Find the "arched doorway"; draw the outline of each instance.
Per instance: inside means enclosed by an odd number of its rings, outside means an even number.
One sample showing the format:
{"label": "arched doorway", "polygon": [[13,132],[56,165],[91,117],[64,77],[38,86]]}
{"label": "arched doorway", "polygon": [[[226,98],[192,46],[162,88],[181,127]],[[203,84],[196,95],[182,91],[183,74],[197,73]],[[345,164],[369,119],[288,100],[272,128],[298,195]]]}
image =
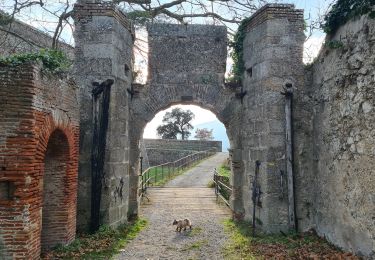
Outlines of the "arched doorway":
{"label": "arched doorway", "polygon": [[[138,215],[139,197],[139,190],[137,190],[139,179],[139,166],[140,144],[146,125],[160,112],[176,105],[191,105],[199,107],[215,115],[218,121],[225,128],[227,137],[230,143],[229,156],[231,162],[234,166],[238,164],[238,159],[232,156],[233,154],[232,150],[238,150],[239,144],[239,134],[240,128],[233,124],[232,119],[236,120],[236,117],[224,117],[225,113],[220,106],[213,105],[205,100],[186,101],[182,102],[179,100],[179,96],[166,96],[158,102],[156,106],[153,106],[154,110],[146,113],[133,113],[137,111],[133,110],[131,126],[133,126],[130,130],[130,163],[131,167],[129,187],[129,216]],[[232,195],[230,199],[230,207],[233,212],[235,217],[241,218],[243,209],[242,202],[242,194],[240,190],[242,183],[242,171],[237,166],[231,169],[231,178],[230,182],[233,188]],[[149,101],[145,98],[144,103],[146,106]],[[225,102],[230,102],[233,100],[229,98]],[[219,104],[223,105],[224,101]],[[225,96],[225,93],[220,95]],[[155,100],[150,101],[155,103]]]}
{"label": "arched doorway", "polygon": [[42,219],[41,242],[41,246],[42,252],[58,244],[65,244],[69,241],[67,233],[68,231],[68,203],[66,203],[67,173],[69,165],[69,143],[67,138],[63,131],[59,130],[55,130],[50,136],[44,158],[44,174],[42,180],[43,189],[42,192]]}

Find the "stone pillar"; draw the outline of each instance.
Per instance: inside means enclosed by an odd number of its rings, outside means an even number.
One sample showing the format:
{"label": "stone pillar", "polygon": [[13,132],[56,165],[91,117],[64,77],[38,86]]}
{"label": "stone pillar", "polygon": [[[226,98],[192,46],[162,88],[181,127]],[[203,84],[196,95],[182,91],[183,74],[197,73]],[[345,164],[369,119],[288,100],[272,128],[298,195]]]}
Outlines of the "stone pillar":
{"label": "stone pillar", "polygon": [[93,115],[92,98],[93,82],[101,83],[108,79],[113,79],[114,83],[111,87],[109,109],[108,128],[106,140],[105,159],[102,184],[101,211],[101,224],[117,225],[127,220],[127,204],[129,161],[128,115],[130,98],[126,90],[131,87],[132,77],[133,47],[134,35],[132,25],[120,11],[112,3],[97,1],[79,1],[74,7],[75,33],[75,76],[80,89],[80,107],[81,111],[80,120],[81,127],[80,136],[79,190],[78,197],[78,225],[80,229],[85,229],[89,225],[90,217],[91,193],[91,178],[92,172],[91,157],[93,138]]}
{"label": "stone pillar", "polygon": [[261,201],[256,210],[256,217],[260,220],[261,226],[265,231],[274,232],[288,229],[288,209],[287,186],[285,179],[280,185],[280,172],[286,173],[285,149],[285,98],[281,93],[286,83],[290,83],[297,89],[303,85],[303,65],[302,60],[304,37],[303,29],[304,25],[303,11],[295,9],[294,5],[276,4],[268,4],[255,13],[249,20],[246,29],[246,36],[244,40],[244,56],[245,68],[243,86],[247,94],[244,99],[243,127],[242,131],[248,135],[243,137],[244,158],[245,162],[244,196],[246,217],[250,218],[253,205],[251,201],[251,186],[254,176],[256,160],[260,160],[261,164],[259,176],[259,181],[261,188]]}
{"label": "stone pillar", "polygon": [[245,212],[244,210],[242,193],[243,179],[243,170],[242,149],[229,149],[229,153],[231,164],[231,169],[232,175],[231,173],[232,194],[230,198],[230,207],[232,210],[233,218],[237,220],[243,220],[245,216]]}

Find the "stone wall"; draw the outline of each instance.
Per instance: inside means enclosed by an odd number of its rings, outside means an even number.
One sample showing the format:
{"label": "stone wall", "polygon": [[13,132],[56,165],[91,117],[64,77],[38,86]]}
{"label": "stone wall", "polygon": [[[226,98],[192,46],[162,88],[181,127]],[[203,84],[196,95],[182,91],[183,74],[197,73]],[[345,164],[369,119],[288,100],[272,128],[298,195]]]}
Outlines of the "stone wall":
{"label": "stone wall", "polygon": [[178,160],[179,159],[198,151],[204,151],[212,149],[216,151],[221,152],[222,148],[222,142],[220,141],[181,140],[165,139],[143,139],[147,153],[149,164],[151,166],[157,165]]}
{"label": "stone wall", "polygon": [[301,101],[296,104],[296,111],[304,111],[296,114],[297,145],[296,156],[296,165],[298,176],[297,190],[299,203],[305,208],[299,211],[300,217],[309,221],[303,221],[301,227],[305,229],[312,226],[316,229],[319,235],[324,236],[335,245],[358,254],[375,257],[375,129],[375,91],[374,87],[375,83],[375,20],[364,16],[347,23],[326,41],[338,41],[342,43],[342,47],[335,49],[324,47],[316,61],[307,71],[307,83],[297,98]]}
{"label": "stone wall", "polygon": [[78,108],[77,89],[74,82],[64,76],[58,77],[43,73],[38,64],[27,64],[17,67],[0,66],[0,207],[0,259],[40,259],[41,248],[45,249],[58,244],[67,244],[75,238],[76,226],[76,215],[78,160],[79,112]]}
{"label": "stone wall", "polygon": [[293,5],[269,4],[262,8],[253,15],[246,26],[246,36],[244,42],[244,55],[245,69],[243,87],[247,93],[243,102],[243,116],[241,128],[242,146],[241,158],[243,162],[244,172],[242,189],[244,201],[244,214],[246,219],[251,219],[253,205],[251,200],[252,184],[254,177],[256,160],[261,161],[259,180],[261,191],[261,204],[256,207],[257,217],[262,223],[261,228],[267,232],[278,232],[292,226],[294,220],[288,220],[288,199],[286,178],[280,183],[280,171],[286,172],[285,123],[285,96],[281,94],[286,83],[291,83],[296,90],[303,85],[303,67],[302,60],[304,36],[303,28],[304,26],[303,11],[295,9]]}
{"label": "stone wall", "polygon": [[[74,35],[76,44],[75,51],[75,77],[80,88],[80,123],[81,127],[80,138],[80,161],[78,211],[78,224],[80,229],[88,229],[92,215],[91,208],[93,195],[100,194],[100,223],[116,226],[127,221],[129,185],[129,127],[129,105],[131,99],[127,89],[131,90],[133,58],[133,43],[134,37],[133,28],[123,13],[116,9],[115,5],[107,2],[103,3],[88,1],[80,1],[74,5],[75,30]],[[104,168],[100,174],[102,189],[93,191],[91,180],[97,161],[92,164],[92,156],[94,141],[94,131],[93,124],[100,113],[93,115],[93,108],[99,108],[99,103],[93,107],[93,91],[102,83],[111,81],[114,83],[109,88],[109,104],[107,133],[101,137],[105,147],[101,154],[104,158]]]}
{"label": "stone wall", "polygon": [[200,151],[204,151],[208,150],[213,149],[218,152],[222,152],[222,142],[220,141],[215,141],[193,140],[184,140],[164,139],[143,139],[144,143],[145,143],[146,149],[158,149],[162,150],[166,149]]}
{"label": "stone wall", "polygon": [[[40,49],[45,48],[52,48],[52,37],[45,33],[29,25],[15,19],[13,22],[7,25],[0,26],[0,39],[1,45],[0,52],[0,56],[6,56],[17,53],[23,53],[34,52]],[[74,59],[74,48],[67,44],[60,42],[58,44],[58,48],[65,52],[70,59]]]}
{"label": "stone wall", "polygon": [[149,162],[149,165],[152,166],[158,165],[169,162],[172,162],[192,154],[195,152],[191,150],[185,150],[165,149],[159,149],[149,148],[151,149],[147,149],[147,154]]}

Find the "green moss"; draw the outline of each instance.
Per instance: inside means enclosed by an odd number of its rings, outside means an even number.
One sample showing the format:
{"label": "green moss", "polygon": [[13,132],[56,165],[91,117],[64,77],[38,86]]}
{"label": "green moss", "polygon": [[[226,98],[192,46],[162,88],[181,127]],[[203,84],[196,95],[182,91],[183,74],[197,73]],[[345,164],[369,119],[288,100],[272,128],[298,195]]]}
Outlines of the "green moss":
{"label": "green moss", "polygon": [[375,0],[338,0],[332,7],[331,11],[326,15],[325,19],[323,26],[324,31],[328,34],[333,34],[337,31],[340,26],[344,24],[351,19],[356,17],[370,13],[370,18],[375,16],[373,8],[375,4]]}
{"label": "green moss", "polygon": [[42,49],[38,52],[17,54],[5,57],[0,57],[0,65],[17,66],[29,62],[34,62],[38,61],[42,63],[45,70],[49,72],[54,73],[66,72],[71,67],[71,63],[67,57],[62,51],[54,49]]}
{"label": "green moss", "polygon": [[344,45],[341,41],[333,40],[332,41],[328,41],[325,43],[325,47],[326,46],[331,49],[338,49],[343,47]]}

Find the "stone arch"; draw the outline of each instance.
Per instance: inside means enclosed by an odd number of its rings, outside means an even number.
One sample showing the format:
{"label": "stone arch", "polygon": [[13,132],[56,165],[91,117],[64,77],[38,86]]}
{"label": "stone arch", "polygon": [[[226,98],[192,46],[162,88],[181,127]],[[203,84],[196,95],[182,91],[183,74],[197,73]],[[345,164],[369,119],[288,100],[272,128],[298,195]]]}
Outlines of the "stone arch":
{"label": "stone arch", "polygon": [[[210,99],[199,98],[188,102],[182,101],[180,95],[158,95],[163,98],[158,99],[154,98],[157,96],[155,92],[148,89],[146,95],[134,102],[131,117],[132,119],[130,123],[131,127],[129,131],[130,139],[129,149],[130,153],[129,164],[130,162],[129,195],[129,216],[137,215],[139,205],[137,183],[138,185],[139,164],[140,144],[146,124],[152,120],[157,113],[170,107],[176,105],[195,105],[207,110],[215,114],[219,121],[224,124],[230,144],[230,154],[233,164],[233,150],[240,150],[240,137],[238,134],[238,128],[236,123],[238,119],[236,115],[239,111],[237,106],[230,106],[234,102],[240,102],[235,99],[232,91],[218,87],[214,91],[216,96],[223,102],[214,102]],[[238,216],[242,217],[242,205],[240,177],[243,173],[232,167],[232,174],[231,182],[233,186],[233,193],[231,197],[231,208],[235,217]],[[144,107],[153,109],[144,112]],[[137,106],[137,102],[142,102],[142,105]],[[229,118],[227,113],[234,116]],[[140,108],[140,110],[135,109]]]}

